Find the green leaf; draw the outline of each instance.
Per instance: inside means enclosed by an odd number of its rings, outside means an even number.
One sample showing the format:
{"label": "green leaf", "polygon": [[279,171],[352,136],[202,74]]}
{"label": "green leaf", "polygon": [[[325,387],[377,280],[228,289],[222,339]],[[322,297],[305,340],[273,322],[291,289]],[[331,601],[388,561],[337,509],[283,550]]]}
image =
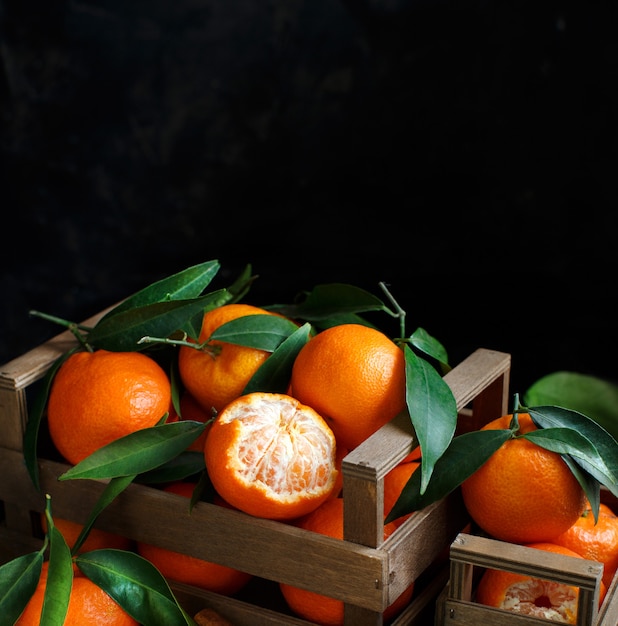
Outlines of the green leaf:
{"label": "green leaf", "polygon": [[177,356],[172,358],[169,369],[171,388],[172,405],[178,416],[181,417],[180,397],[184,389],[184,386],[179,371],[178,360]]}
{"label": "green leaf", "polygon": [[59,476],[59,480],[78,479],[102,479],[141,474],[160,466],[184,451],[207,428],[205,423],[189,420],[177,421],[139,430],[122,437],[99,449]]}
{"label": "green leaf", "polygon": [[470,432],[453,438],[450,444],[441,457],[436,462],[434,471],[425,491],[421,493],[421,478],[419,470],[414,472],[403,489],[399,498],[385,519],[385,524],[404,515],[419,510],[441,499],[453,491],[487,461],[494,452],[513,435],[510,429],[498,430],[482,430]]}
{"label": "green leaf", "polygon": [[43,549],[16,558],[0,566],[0,615],[3,623],[14,624],[22,612],[36,589],[40,576],[44,559]]}
{"label": "green leaf", "polygon": [[61,533],[54,525],[50,507],[50,497],[47,496],[46,516],[50,550],[47,579],[41,616],[40,623],[51,626],[63,626],[68,609],[73,579],[73,567],[70,549]]}
{"label": "green leaf", "polygon": [[442,373],[445,374],[451,369],[448,363],[448,357],[447,352],[443,345],[435,338],[427,333],[424,329],[419,327],[414,332],[410,337],[410,342],[413,347],[429,357],[434,359],[440,363],[442,369]]}
{"label": "green leaf", "polygon": [[83,543],[86,539],[98,517],[105,508],[115,500],[118,495],[128,487],[135,478],[134,475],[111,478],[90,513],[88,518],[81,530],[72,548],[72,554],[77,554]]}
{"label": "green leaf", "polygon": [[406,377],[406,402],[412,423],[422,451],[421,464],[421,494],[425,491],[434,470],[434,466],[449,445],[454,435],[457,422],[457,408],[455,399],[450,388],[431,364],[416,355],[408,345],[404,345]]}
{"label": "green leaf", "polygon": [[123,301],[107,313],[99,322],[125,311],[160,302],[175,300],[190,299],[198,297],[210,283],[220,269],[220,263],[216,260],[211,260],[188,268],[154,283],[137,292]]}
{"label": "green leaf", "polygon": [[30,409],[23,439],[24,455],[25,464],[33,484],[37,490],[40,490],[38,459],[38,435],[40,430],[40,426],[45,410],[49,393],[54,376],[60,367],[68,357],[80,348],[76,348],[65,353],[55,361],[47,371],[42,380],[42,385],[34,399]]}
{"label": "green leaf", "polygon": [[536,406],[525,409],[539,428],[546,429],[555,427],[571,429],[589,440],[594,446],[606,469],[604,470],[589,459],[578,457],[573,457],[575,462],[599,481],[618,497],[618,445],[615,439],[595,421],[576,411],[554,406]]}
{"label": "green leaf", "polygon": [[138,475],[135,481],[144,484],[155,484],[173,482],[178,481],[201,472],[205,469],[205,461],[203,453],[198,451],[184,451],[177,456],[158,467],[152,470]]}
{"label": "green leaf", "polygon": [[524,397],[526,405],[533,406],[554,405],[574,410],[587,416],[608,431],[618,441],[618,385],[596,377],[568,371],[558,371],[545,376],[533,383],[525,393]]}
{"label": "green leaf", "polygon": [[189,511],[192,511],[196,503],[202,500],[211,501],[216,492],[213,486],[207,471],[205,469],[200,475],[191,495],[189,506]]}
{"label": "green leaf", "polygon": [[150,562],[133,552],[114,549],[100,549],[82,554],[76,558],[77,565],[84,574],[107,593],[130,615],[141,624],[156,625],[177,625],[184,624],[195,626],[194,622],[179,605],[166,580]]}
{"label": "green leaf", "polygon": [[223,324],[213,332],[209,340],[217,340],[267,351],[272,352],[287,338],[297,330],[298,326],[293,322],[283,317],[265,314],[257,314],[237,318]]}
{"label": "green leaf", "polygon": [[577,464],[573,458],[565,454],[562,458],[577,480],[584,491],[586,497],[591,507],[594,516],[595,524],[598,520],[600,506],[600,485],[599,481]]}
{"label": "green leaf", "polygon": [[228,288],[229,293],[233,295],[231,302],[239,302],[249,291],[251,285],[255,277],[252,276],[252,268],[251,264],[247,264],[236,280]]}
{"label": "green leaf", "polygon": [[356,324],[365,326],[380,330],[376,325],[363,318],[359,315],[352,313],[342,313],[319,319],[320,320],[312,320],[313,326],[319,330],[323,330],[335,326],[346,324]]}
{"label": "green leaf", "polygon": [[310,336],[311,326],[308,322],[299,328],[295,327],[294,333],[287,338],[280,345],[258,369],[244,388],[243,393],[249,393],[255,391],[262,391],[280,393],[286,393],[288,388],[293,364],[300,350],[307,342]]}
{"label": "green leaf", "polygon": [[159,302],[124,311],[100,321],[88,334],[87,340],[90,345],[98,349],[104,349],[112,351],[135,351],[144,349],[144,344],[137,343],[144,337],[167,338],[186,327],[193,317],[203,315],[204,311],[217,307],[229,301],[230,295],[226,290],[221,290],[194,299]]}
{"label": "green leaf", "polygon": [[610,473],[607,467],[592,442],[578,432],[569,428],[553,427],[555,428],[542,428],[522,435],[520,436],[531,441],[539,446],[562,455],[568,454],[578,459],[582,459],[587,461],[599,471],[607,475]]}
{"label": "green leaf", "polygon": [[299,319],[307,321],[319,321],[343,314],[349,314],[373,311],[389,311],[383,301],[367,291],[351,285],[339,283],[316,285],[312,291],[308,293],[303,301],[297,304],[285,305],[275,305],[266,308],[276,310],[291,319]]}
{"label": "green leaf", "polygon": [[[237,302],[243,298],[248,292],[255,277],[251,276],[251,265],[248,264],[243,270],[234,283],[227,288],[226,299],[218,304],[220,305]],[[189,337],[198,341],[203,321],[203,313],[217,306],[212,306],[200,313],[196,314],[182,329]]]}

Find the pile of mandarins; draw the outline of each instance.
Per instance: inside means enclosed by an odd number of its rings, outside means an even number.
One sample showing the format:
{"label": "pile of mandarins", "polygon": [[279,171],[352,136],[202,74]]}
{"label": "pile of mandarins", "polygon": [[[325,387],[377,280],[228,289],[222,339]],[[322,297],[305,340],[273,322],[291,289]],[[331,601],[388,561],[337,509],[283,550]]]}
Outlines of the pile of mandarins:
{"label": "pile of mandarins", "polygon": [[[505,442],[478,470],[463,482],[461,488],[466,507],[472,518],[485,533],[496,539],[578,558],[584,558],[602,563],[605,567],[599,596],[600,605],[618,568],[618,518],[607,504],[601,503],[597,523],[581,486],[559,454],[540,447],[525,438],[513,437]],[[483,573],[476,592],[476,602],[524,614],[569,624],[576,624],[579,588],[505,571],[489,569]],[[515,435],[520,435],[537,429],[529,414],[518,414],[519,427]],[[505,415],[485,425],[483,430],[508,428],[513,415]]]}
{"label": "pile of mandarins", "polygon": [[[403,350],[392,339],[373,327],[352,323],[337,324],[313,335],[296,356],[287,393],[255,392],[244,394],[245,386],[271,353],[255,348],[209,339],[222,324],[248,315],[278,315],[248,304],[226,304],[204,313],[198,345],[179,347],[177,364],[182,386],[179,416],[172,403],[170,378],[150,355],[137,352],[84,351],[71,355],[58,370],[50,391],[47,416],[52,441],[65,459],[74,465],[98,448],[122,436],[160,422],[162,418],[200,420],[209,426],[191,448],[204,451],[205,466],[219,504],[235,508],[254,516],[295,523],[300,527],[343,539],[343,501],[341,497],[341,459],[405,407],[405,367]],[[607,584],[618,567],[618,519],[609,509],[603,511],[599,525],[592,524],[583,491],[560,457],[520,438],[507,441],[494,456],[461,486],[466,506],[478,526],[493,538],[574,554],[605,563]],[[478,602],[499,606],[518,604],[520,612],[535,615],[554,613],[571,624],[578,590],[545,587],[537,581],[487,570],[478,590]],[[169,578],[226,594],[236,593],[251,579],[247,574],[153,546],[138,544],[135,548]],[[326,626],[343,624],[343,603],[281,583],[281,592],[292,610],[301,617]],[[385,477],[385,517],[419,462],[409,457]],[[411,600],[413,585],[385,613],[389,620]],[[166,489],[190,497],[194,484],[186,482],[169,485]],[[511,416],[505,416],[484,428],[506,428]],[[519,415],[521,430],[536,428],[527,415]],[[400,519],[385,525],[385,538],[404,520]],[[613,543],[599,539],[602,528],[613,533]],[[542,607],[537,606],[540,597],[549,598]]]}
{"label": "pile of mandarins", "polygon": [[[296,356],[287,393],[256,392],[243,394],[244,387],[271,353],[255,348],[208,339],[225,322],[251,315],[278,315],[256,306],[237,303],[223,305],[204,313],[198,345],[178,348],[178,370],[182,385],[179,414],[172,406],[170,378],[153,358],[141,352],[81,351],[69,356],[56,373],[49,394],[47,416],[52,442],[66,460],[75,465],[97,449],[136,430],[156,425],[167,412],[167,420],[190,419],[208,423],[206,431],[190,448],[203,450],[208,475],[216,493],[216,502],[256,516],[293,523],[327,535],[343,538],[343,512],[341,462],[345,455],[405,408],[405,368],[402,348],[376,328],[353,323],[334,326],[315,334]],[[238,592],[251,578],[248,574],[155,546],[138,543],[135,549],[169,578],[228,595]],[[281,584],[281,590],[291,609],[301,617],[325,624],[343,624],[343,602],[324,597],[316,603],[316,594]],[[408,459],[385,478],[385,518],[418,462]],[[387,618],[398,612],[411,600],[413,584],[387,609]],[[195,482],[172,483],[165,489],[190,497]],[[385,539],[404,520],[400,519],[385,525]]]}

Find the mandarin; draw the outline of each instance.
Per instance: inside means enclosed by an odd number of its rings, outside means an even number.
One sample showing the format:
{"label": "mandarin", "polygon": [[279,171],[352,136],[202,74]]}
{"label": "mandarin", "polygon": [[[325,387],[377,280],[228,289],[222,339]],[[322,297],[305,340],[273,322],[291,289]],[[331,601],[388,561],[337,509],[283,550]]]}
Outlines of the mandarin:
{"label": "mandarin", "polygon": [[341,324],[321,331],[307,342],[300,350],[293,365],[291,380],[291,394],[305,404],[311,406],[328,422],[336,436],[337,443],[351,451],[383,425],[404,409],[406,400],[405,363],[403,351],[388,337],[378,330],[358,324]]}
{"label": "mandarin", "polygon": [[553,541],[558,544],[562,545],[580,554],[587,559],[603,563],[604,567],[603,581],[608,588],[618,569],[618,518],[609,505],[600,502],[598,519],[595,523],[594,514],[589,504],[573,525]]}
{"label": "mandarin", "polygon": [[[64,626],[139,626],[138,622],[127,613],[102,589],[74,567],[74,576],[67,613],[64,622]],[[47,578],[48,560],[43,565],[37,588],[14,626],[39,626],[42,610]]]}
{"label": "mandarin", "polygon": [[197,625],[198,626],[234,626],[234,624],[218,612],[211,608],[206,608],[199,611],[193,618]]}
{"label": "mandarin", "polygon": [[[476,601],[481,604],[525,615],[537,617],[568,624],[576,624],[579,588],[547,580],[541,580],[528,575],[494,569],[486,569],[479,582],[476,593]],[[579,554],[563,546],[549,542],[526,543],[527,547],[577,558],[584,558]],[[601,583],[599,602],[601,604],[607,591],[605,585]]]}
{"label": "mandarin", "polygon": [[285,394],[254,392],[233,400],[219,413],[208,432],[204,449],[205,465],[213,486],[222,498],[238,509],[254,516],[274,519],[289,520],[307,513],[319,506],[334,490],[337,478],[335,437],[327,423],[312,408]]}
{"label": "mandarin", "polygon": [[[344,622],[344,605],[343,601],[284,583],[279,583],[280,589],[290,609],[299,616],[311,622],[324,626],[342,626]],[[343,523],[344,500],[340,498],[333,498],[326,501],[315,510],[299,520],[296,525],[302,529],[322,534],[334,538],[343,540]],[[383,620],[387,621],[393,618],[403,610],[411,600],[414,588],[414,582],[383,612]],[[385,526],[385,540],[396,528],[392,523]]]}
{"label": "mandarin", "polygon": [[347,449],[341,446],[336,446],[336,452],[335,465],[337,473],[335,485],[334,489],[331,493],[330,498],[339,497],[341,494],[343,486],[343,475],[342,466],[343,460],[349,452]]}
{"label": "mandarin", "polygon": [[[487,533],[494,538],[512,543],[526,543],[552,541],[571,526],[584,510],[586,499],[582,488],[560,455],[545,449],[521,437],[512,437],[505,442],[482,466],[462,483],[461,488],[465,505],[472,519]],[[529,414],[518,414],[520,435],[537,429]],[[486,424],[481,430],[498,429],[508,429],[512,415],[506,415]]]}
{"label": "mandarin", "polygon": [[[414,461],[406,461],[398,464],[385,475],[384,480],[384,514],[385,518],[394,506],[413,473],[420,465],[420,462]],[[391,521],[397,528],[413,514],[409,513]]]}
{"label": "mandarin", "polygon": [[140,352],[114,352],[103,350],[78,352],[71,355],[61,366],[54,377],[49,395],[47,413],[50,435],[54,444],[62,456],[71,464],[76,464],[101,447],[121,437],[147,427],[155,426],[169,410],[171,405],[171,385],[167,374],[154,359]]}
{"label": "mandarin", "polygon": [[202,349],[183,346],[179,349],[178,356],[179,373],[182,383],[208,414],[222,410],[225,405],[240,395],[252,377],[269,356],[270,352],[256,348],[209,339],[213,332],[226,323],[239,318],[252,315],[278,315],[250,304],[233,303],[224,305],[208,311],[203,316],[199,339],[199,343],[204,345]]}
{"label": "mandarin", "polygon": [[[166,578],[228,596],[241,590],[253,577],[248,573],[182,553],[143,542],[137,542],[137,550],[140,555],[152,563]],[[177,494],[191,499],[196,484],[191,482],[176,482],[164,487],[164,491]]]}
{"label": "mandarin", "polygon": [[422,457],[422,453],[421,450],[420,445],[416,445],[401,462],[402,463],[413,461],[420,461]]}

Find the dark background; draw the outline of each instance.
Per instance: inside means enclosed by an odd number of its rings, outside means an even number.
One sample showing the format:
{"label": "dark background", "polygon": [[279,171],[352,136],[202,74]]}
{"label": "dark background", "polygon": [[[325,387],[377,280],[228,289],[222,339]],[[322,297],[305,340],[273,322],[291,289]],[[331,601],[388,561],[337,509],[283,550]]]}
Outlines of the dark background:
{"label": "dark background", "polygon": [[267,2],[187,0],[138,0],[62,1],[0,0],[1,204],[0,364],[59,332],[57,327],[28,315],[33,308],[77,322],[159,278],[210,258],[221,260],[220,286],[228,285],[248,262],[259,277],[246,301],[258,305],[291,300],[297,292],[322,282],[348,282],[381,295],[377,283],[384,280],[407,313],[409,333],[420,325],[443,342],[454,365],[479,346],[513,354],[512,391],[521,392],[539,376],[561,368],[616,379],[615,271],[617,186],[618,74],[617,2],[497,2],[458,0],[274,0]]}

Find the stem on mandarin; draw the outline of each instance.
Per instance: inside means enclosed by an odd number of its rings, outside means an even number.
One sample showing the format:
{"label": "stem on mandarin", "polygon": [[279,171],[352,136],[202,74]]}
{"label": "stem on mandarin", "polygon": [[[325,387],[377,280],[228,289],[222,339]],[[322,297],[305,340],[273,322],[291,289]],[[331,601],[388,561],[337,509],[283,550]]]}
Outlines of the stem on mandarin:
{"label": "stem on mandarin", "polygon": [[400,322],[400,336],[405,338],[405,322],[406,312],[401,307],[392,295],[384,282],[380,282],[379,285],[382,290],[394,308],[395,308],[395,312],[391,311],[390,309],[386,309],[386,312],[394,317],[398,318]]}

